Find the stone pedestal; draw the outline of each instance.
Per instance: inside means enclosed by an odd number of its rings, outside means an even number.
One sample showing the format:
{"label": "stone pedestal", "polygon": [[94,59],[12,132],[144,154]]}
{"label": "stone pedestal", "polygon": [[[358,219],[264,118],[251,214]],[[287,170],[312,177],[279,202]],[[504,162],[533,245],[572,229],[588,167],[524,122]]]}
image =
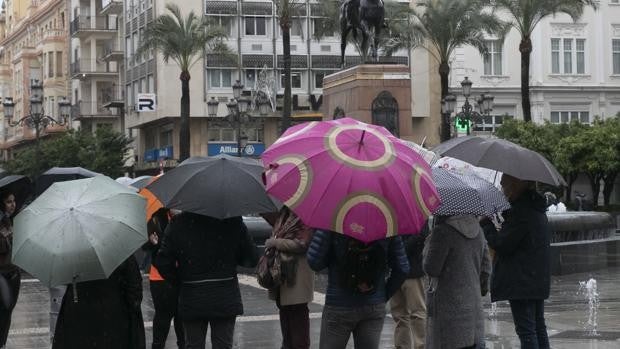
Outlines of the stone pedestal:
{"label": "stone pedestal", "polygon": [[[401,138],[416,141],[418,136],[414,137],[411,107],[411,78],[409,66],[404,65],[374,64],[359,65],[324,77],[323,92],[323,112],[325,120],[334,119],[334,114],[341,110],[345,115],[367,123],[381,124],[380,120],[385,120],[390,107],[379,101],[390,100],[389,95],[395,100],[397,107],[396,116],[387,116],[394,123],[391,131]],[[375,116],[373,121],[373,102],[375,106],[374,112]]]}

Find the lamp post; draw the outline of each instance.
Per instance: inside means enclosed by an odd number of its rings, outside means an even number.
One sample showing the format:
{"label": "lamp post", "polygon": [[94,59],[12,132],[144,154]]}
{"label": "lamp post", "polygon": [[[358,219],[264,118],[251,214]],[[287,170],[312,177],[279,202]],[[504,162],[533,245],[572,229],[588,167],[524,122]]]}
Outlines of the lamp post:
{"label": "lamp post", "polygon": [[[479,111],[474,110],[474,106],[469,103],[469,98],[471,94],[472,81],[466,77],[461,83],[463,96],[466,98],[460,112],[456,114],[455,123],[455,128],[460,125],[456,123],[461,123],[460,126],[465,126],[467,134],[468,136],[470,133],[470,129],[471,121],[476,121],[482,119],[483,116],[489,116],[493,108],[494,96],[490,95],[488,92],[480,95],[480,97],[476,100]],[[442,102],[442,111],[445,104],[445,112],[451,114],[454,110],[454,104],[450,105],[446,98],[450,97],[454,97],[454,103],[456,100],[455,96],[446,96]]]}
{"label": "lamp post", "polygon": [[[244,87],[238,79],[233,86],[233,98],[226,105],[228,110],[227,121],[236,129],[237,141],[237,156],[242,157],[243,151],[248,143],[248,139],[247,135],[241,133],[243,124],[250,122],[252,118],[249,112],[250,106],[252,102],[248,99],[241,96]],[[255,101],[261,115],[264,116],[269,113],[270,103],[268,98],[259,92]],[[207,103],[209,117],[216,117],[219,105],[219,103],[213,96]]]}
{"label": "lamp post", "polygon": [[30,113],[17,121],[13,122],[15,104],[12,97],[6,97],[3,103],[4,109],[4,116],[7,122],[10,127],[23,126],[27,126],[35,131],[36,146],[38,151],[39,140],[41,132],[46,129],[49,125],[57,125],[62,126],[66,125],[70,114],[71,104],[64,96],[58,102],[60,118],[58,119],[45,114],[43,106],[43,85],[38,80],[34,80],[31,86],[30,109]]}

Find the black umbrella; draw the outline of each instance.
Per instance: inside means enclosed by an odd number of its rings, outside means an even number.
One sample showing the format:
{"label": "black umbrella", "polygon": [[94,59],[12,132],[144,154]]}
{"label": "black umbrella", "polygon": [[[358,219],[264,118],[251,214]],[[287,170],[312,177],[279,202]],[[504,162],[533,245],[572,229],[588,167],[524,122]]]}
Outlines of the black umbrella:
{"label": "black umbrella", "polygon": [[201,214],[221,219],[248,214],[278,211],[280,205],[267,195],[262,179],[263,166],[259,161],[248,158],[239,158],[226,155],[220,155],[212,157],[192,157],[183,162],[176,168],[166,173],[146,187],[161,201],[164,207]]}
{"label": "black umbrella", "polygon": [[37,196],[41,194],[54,183],[57,182],[67,181],[93,177],[102,174],[79,167],[53,167],[45,172],[37,178],[35,193]]}
{"label": "black umbrella", "polygon": [[439,155],[452,157],[469,163],[475,166],[493,169],[523,180],[536,181],[556,186],[566,185],[565,180],[553,165],[541,154],[506,140],[493,138],[485,138],[473,136],[455,138],[440,144],[432,150]]}
{"label": "black umbrella", "polygon": [[21,175],[9,175],[0,179],[0,193],[7,192],[12,193],[15,197],[16,204],[16,208],[15,213],[19,212],[20,209],[23,205],[30,194],[32,189],[31,181],[28,177]]}

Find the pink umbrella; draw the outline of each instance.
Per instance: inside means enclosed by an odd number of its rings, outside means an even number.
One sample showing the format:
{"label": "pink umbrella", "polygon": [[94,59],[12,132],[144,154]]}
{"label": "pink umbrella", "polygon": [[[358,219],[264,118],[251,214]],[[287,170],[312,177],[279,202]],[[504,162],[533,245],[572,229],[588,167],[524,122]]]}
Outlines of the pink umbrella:
{"label": "pink umbrella", "polygon": [[305,123],[291,128],[261,156],[266,169],[264,177],[268,193],[281,201],[295,212],[307,226],[340,232],[364,242],[368,242],[400,234],[417,234],[427,218],[441,203],[431,176],[429,165],[413,150],[382,127],[366,124],[349,118],[330,121]]}

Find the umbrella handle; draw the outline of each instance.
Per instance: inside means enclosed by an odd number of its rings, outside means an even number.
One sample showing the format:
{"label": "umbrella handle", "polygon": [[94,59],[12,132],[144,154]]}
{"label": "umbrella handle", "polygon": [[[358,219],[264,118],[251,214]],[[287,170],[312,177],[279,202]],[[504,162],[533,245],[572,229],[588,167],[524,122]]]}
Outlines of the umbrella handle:
{"label": "umbrella handle", "polygon": [[76,282],[77,276],[74,276],[72,281],[73,295],[73,299],[74,303],[78,303],[78,296]]}

